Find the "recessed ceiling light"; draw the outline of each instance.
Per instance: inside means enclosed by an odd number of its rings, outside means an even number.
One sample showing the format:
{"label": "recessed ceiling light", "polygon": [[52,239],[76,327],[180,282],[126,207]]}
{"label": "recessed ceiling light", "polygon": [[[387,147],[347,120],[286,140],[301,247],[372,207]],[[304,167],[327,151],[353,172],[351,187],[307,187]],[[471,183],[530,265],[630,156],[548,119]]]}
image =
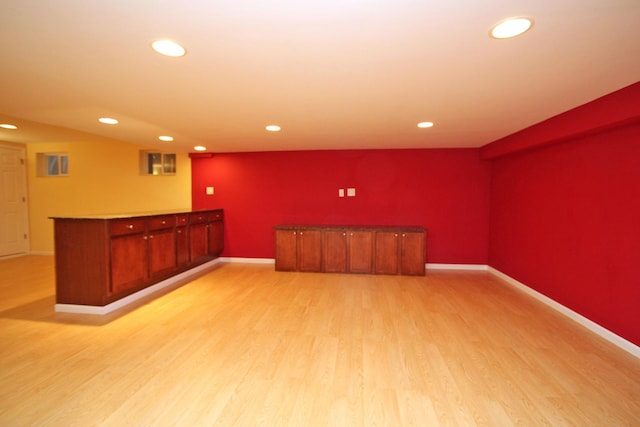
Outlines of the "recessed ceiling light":
{"label": "recessed ceiling light", "polygon": [[170,136],[162,135],[164,136],[159,136],[159,140],[167,142],[170,142],[174,140],[174,138]]}
{"label": "recessed ceiling light", "polygon": [[104,117],[103,118],[99,118],[98,121],[104,124],[114,125],[119,123],[118,120],[112,118]]}
{"label": "recessed ceiling light", "polygon": [[206,149],[206,147],[202,146],[196,146],[195,145],[194,150],[199,151],[205,151]]}
{"label": "recessed ceiling light", "polygon": [[533,25],[533,21],[531,18],[521,17],[517,17],[513,18],[509,18],[499,22],[495,25],[494,25],[490,31],[490,36],[497,39],[503,39],[515,37],[522,34],[530,29]]}
{"label": "recessed ceiling light", "polygon": [[416,125],[420,128],[429,128],[434,126],[434,123],[432,122],[421,122]]}
{"label": "recessed ceiling light", "polygon": [[266,125],[266,130],[272,132],[276,132],[281,130],[280,126],[274,125],[268,125],[267,127]]}
{"label": "recessed ceiling light", "polygon": [[173,57],[180,57],[185,55],[186,51],[182,46],[170,40],[157,40],[152,43],[152,48],[157,52],[163,55]]}
{"label": "recessed ceiling light", "polygon": [[0,126],[1,128],[14,130],[17,129],[17,126],[10,124],[0,124]]}

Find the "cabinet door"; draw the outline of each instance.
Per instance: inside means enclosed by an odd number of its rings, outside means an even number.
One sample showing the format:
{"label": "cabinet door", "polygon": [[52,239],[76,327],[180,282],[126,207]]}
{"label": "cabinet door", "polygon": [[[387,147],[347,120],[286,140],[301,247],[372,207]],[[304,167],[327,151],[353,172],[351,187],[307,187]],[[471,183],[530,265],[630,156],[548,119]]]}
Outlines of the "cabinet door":
{"label": "cabinet door", "polygon": [[348,231],[349,242],[348,240],[348,271],[354,273],[363,273],[367,274],[372,273],[373,256],[373,232],[365,230]]}
{"label": "cabinet door", "polygon": [[399,233],[395,231],[377,231],[375,239],[375,274],[399,274]]}
{"label": "cabinet door", "polygon": [[110,242],[110,249],[111,263],[110,267],[111,277],[111,292],[115,294],[124,291],[136,288],[141,285],[146,281],[148,276],[147,247],[147,240],[145,234],[133,234],[117,237],[113,237]]}
{"label": "cabinet door", "polygon": [[347,232],[343,230],[327,230],[323,232],[323,271],[333,273],[343,273],[347,272]]}
{"label": "cabinet door", "polygon": [[401,235],[401,253],[400,257],[401,263],[401,274],[412,275],[425,275],[425,243],[426,237],[424,232],[403,232]]}
{"label": "cabinet door", "polygon": [[297,268],[297,230],[287,229],[275,230],[275,269],[278,271],[295,271]]}
{"label": "cabinet door", "polygon": [[176,239],[173,229],[151,231],[148,237],[149,257],[149,273],[152,278],[165,275],[175,270],[177,262],[176,259]]}
{"label": "cabinet door", "polygon": [[214,257],[219,257],[223,250],[224,246],[223,221],[212,221],[209,225],[209,254]]}
{"label": "cabinet door", "polygon": [[189,262],[189,240],[188,227],[176,227],[176,258],[177,266],[181,268],[186,266]]}
{"label": "cabinet door", "polygon": [[189,231],[190,257],[191,264],[201,262],[209,258],[208,251],[208,228],[206,223],[192,224]]}
{"label": "cabinet door", "polygon": [[322,271],[322,232],[319,230],[301,230],[298,234],[298,270],[308,272],[318,272]]}

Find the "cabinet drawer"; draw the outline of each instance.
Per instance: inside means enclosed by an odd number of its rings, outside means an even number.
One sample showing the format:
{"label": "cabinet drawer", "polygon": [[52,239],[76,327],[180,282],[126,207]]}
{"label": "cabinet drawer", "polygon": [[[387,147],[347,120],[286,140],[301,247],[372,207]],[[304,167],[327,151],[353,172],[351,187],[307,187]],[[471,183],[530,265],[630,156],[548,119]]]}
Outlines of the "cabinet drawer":
{"label": "cabinet drawer", "polygon": [[192,213],[190,216],[190,223],[193,224],[207,223],[208,221],[208,215],[207,211],[202,213]]}
{"label": "cabinet drawer", "polygon": [[223,211],[221,210],[217,210],[210,213],[209,218],[210,221],[216,221],[223,220]]}
{"label": "cabinet drawer", "polygon": [[176,227],[177,225],[179,227],[188,225],[189,221],[189,216],[186,214],[180,214],[175,216],[176,223]]}
{"label": "cabinet drawer", "polygon": [[170,228],[174,227],[176,223],[175,217],[170,215],[163,216],[153,217],[149,218],[149,230],[158,230]]}
{"label": "cabinet drawer", "polygon": [[123,235],[141,233],[145,232],[145,220],[137,218],[131,218],[127,219],[122,219],[114,220],[110,221],[110,235],[114,236],[117,235]]}

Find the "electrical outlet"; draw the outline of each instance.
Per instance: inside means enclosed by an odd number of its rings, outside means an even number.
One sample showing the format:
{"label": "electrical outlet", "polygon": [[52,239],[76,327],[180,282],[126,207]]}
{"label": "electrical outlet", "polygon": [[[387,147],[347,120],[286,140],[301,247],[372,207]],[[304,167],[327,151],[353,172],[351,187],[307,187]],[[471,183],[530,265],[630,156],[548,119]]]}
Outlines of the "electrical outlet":
{"label": "electrical outlet", "polygon": [[340,188],[338,192],[339,196],[340,197],[345,197],[345,193],[344,189],[341,188],[341,190]]}
{"label": "electrical outlet", "polygon": [[214,187],[210,186],[208,187],[206,187],[206,194],[209,195],[213,195],[214,193]]}
{"label": "electrical outlet", "polygon": [[355,197],[356,195],[356,189],[354,188],[348,188],[347,191],[347,196],[350,197]]}

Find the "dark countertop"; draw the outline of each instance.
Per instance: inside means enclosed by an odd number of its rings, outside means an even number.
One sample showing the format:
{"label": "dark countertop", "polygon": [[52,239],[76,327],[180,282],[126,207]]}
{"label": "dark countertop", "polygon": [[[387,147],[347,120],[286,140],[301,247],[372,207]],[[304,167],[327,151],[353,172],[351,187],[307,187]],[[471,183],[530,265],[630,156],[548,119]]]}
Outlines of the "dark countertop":
{"label": "dark countertop", "polygon": [[302,224],[298,225],[292,224],[285,224],[274,226],[274,229],[279,230],[301,230],[299,229],[308,230],[342,230],[346,229],[353,230],[380,230],[380,229],[392,231],[416,231],[420,232],[427,231],[424,227],[416,226],[398,226],[376,225],[312,225]]}
{"label": "dark countertop", "polygon": [[78,220],[87,219],[103,220],[142,217],[146,217],[164,215],[171,215],[204,212],[208,212],[222,209],[207,209],[192,211],[194,210],[177,209],[179,210],[163,210],[143,212],[128,213],[106,214],[77,215],[63,216],[51,216],[50,219],[74,219]]}

